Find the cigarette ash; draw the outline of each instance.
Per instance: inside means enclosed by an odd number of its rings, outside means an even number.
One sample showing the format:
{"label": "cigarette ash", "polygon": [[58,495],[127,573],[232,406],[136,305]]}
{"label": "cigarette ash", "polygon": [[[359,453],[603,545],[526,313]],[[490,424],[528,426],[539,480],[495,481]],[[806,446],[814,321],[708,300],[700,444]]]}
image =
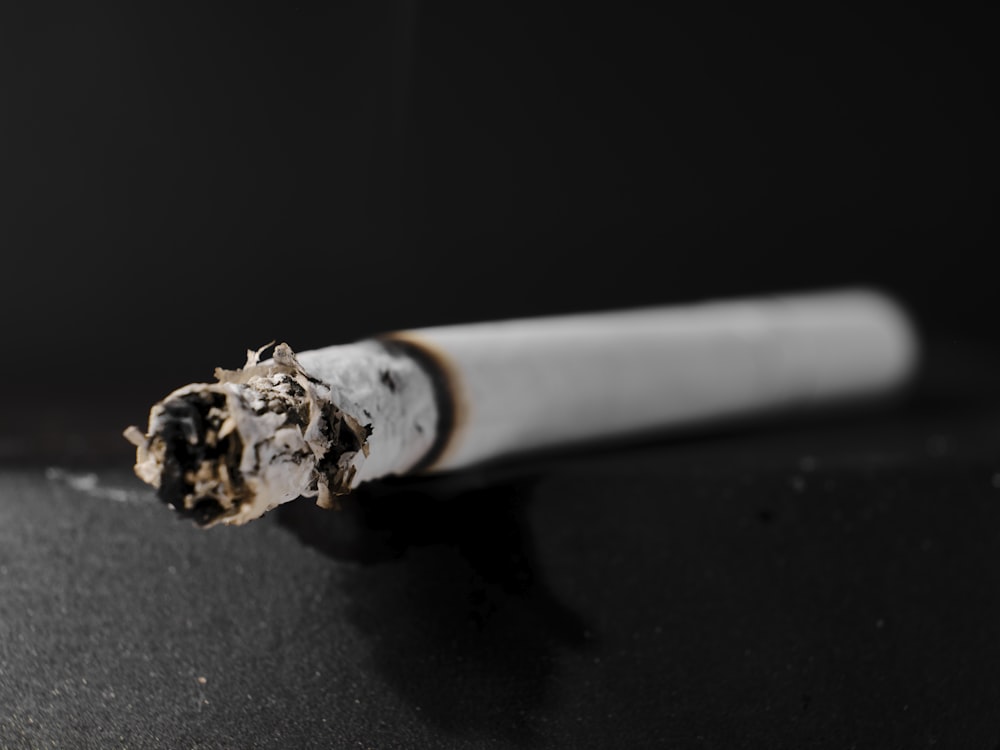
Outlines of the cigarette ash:
{"label": "cigarette ash", "polygon": [[218,392],[195,391],[165,402],[158,420],[158,430],[152,445],[160,460],[158,498],[179,512],[182,516],[191,518],[201,525],[208,525],[242,502],[249,492],[239,469],[242,443],[226,411],[226,396]]}
{"label": "cigarette ash", "polygon": [[96,473],[75,473],[68,470],[52,466],[45,469],[45,478],[51,482],[65,485],[74,490],[90,497],[122,503],[140,503],[145,501],[142,493],[119,487],[111,486],[102,482]]}
{"label": "cigarette ash", "polygon": [[317,497],[317,503],[325,507],[335,506],[334,495],[346,493],[366,453],[369,429],[331,403],[329,386],[305,372],[286,343],[275,348],[273,361],[261,364],[258,359],[269,346],[248,353],[246,367],[234,371],[216,369],[217,384],[193,384],[173,392],[151,410],[147,434],[132,426],[124,434],[137,447],[136,475],[156,488],[160,500],[200,525],[241,524],[258,517],[277,505],[300,496]]}

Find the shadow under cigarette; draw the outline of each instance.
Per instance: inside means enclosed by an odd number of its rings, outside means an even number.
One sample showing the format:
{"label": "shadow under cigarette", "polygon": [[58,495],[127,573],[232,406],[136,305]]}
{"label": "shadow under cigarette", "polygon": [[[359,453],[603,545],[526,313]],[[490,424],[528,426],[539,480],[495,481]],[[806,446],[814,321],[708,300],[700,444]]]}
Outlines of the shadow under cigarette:
{"label": "shadow under cigarette", "polygon": [[500,738],[530,746],[536,737],[534,726],[548,701],[548,689],[559,647],[581,648],[588,642],[581,618],[556,599],[541,577],[525,511],[536,481],[532,476],[496,481],[471,472],[457,477],[388,481],[366,486],[344,499],[341,512],[324,511],[305,501],[279,507],[278,522],[330,557],[361,564],[347,568],[332,598],[364,635],[376,669],[414,709],[442,728],[460,735]]}

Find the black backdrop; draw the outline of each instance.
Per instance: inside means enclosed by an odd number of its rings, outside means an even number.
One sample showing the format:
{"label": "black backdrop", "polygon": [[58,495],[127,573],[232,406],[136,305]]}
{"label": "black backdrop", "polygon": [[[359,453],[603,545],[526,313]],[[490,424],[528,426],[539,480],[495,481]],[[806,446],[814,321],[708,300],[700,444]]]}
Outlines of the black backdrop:
{"label": "black backdrop", "polygon": [[[108,435],[123,420],[140,421],[148,404],[180,383],[210,378],[212,367],[239,365],[244,349],[276,338],[302,350],[401,327],[853,283],[875,283],[898,293],[934,337],[989,339],[995,335],[998,304],[985,258],[993,236],[993,118],[986,69],[990,27],[984,10],[953,4],[926,9],[860,3],[758,8],[739,3],[572,6],[308,2],[229,7],[95,7],[89,4],[5,3],[0,24],[0,242],[4,255],[4,382],[20,383],[30,362],[30,381],[42,389],[74,376],[63,398],[101,403],[87,423]],[[7,436],[44,421],[49,438],[71,452],[94,446],[34,398],[33,411],[8,419]]]}

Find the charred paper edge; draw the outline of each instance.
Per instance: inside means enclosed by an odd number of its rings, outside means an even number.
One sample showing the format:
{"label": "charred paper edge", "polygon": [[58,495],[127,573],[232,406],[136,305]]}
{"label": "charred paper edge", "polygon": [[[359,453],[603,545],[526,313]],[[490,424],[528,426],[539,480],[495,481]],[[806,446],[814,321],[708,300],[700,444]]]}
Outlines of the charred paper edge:
{"label": "charred paper edge", "polygon": [[422,337],[415,331],[398,331],[381,335],[376,339],[389,353],[407,357],[415,362],[430,380],[437,412],[433,442],[424,455],[409,471],[413,473],[433,472],[446,458],[460,439],[462,425],[466,422],[469,411],[457,369],[444,351]]}

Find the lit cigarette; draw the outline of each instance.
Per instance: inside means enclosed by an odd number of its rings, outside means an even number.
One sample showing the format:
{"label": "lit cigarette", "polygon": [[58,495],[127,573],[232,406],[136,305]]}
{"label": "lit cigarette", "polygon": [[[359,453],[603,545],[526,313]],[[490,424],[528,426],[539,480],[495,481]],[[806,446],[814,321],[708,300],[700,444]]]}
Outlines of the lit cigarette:
{"label": "lit cigarette", "polygon": [[259,362],[262,351],[251,352],[243,369],[216,371],[217,383],[181,387],[152,408],[146,434],[131,426],[124,435],[137,446],[136,475],[158,489],[159,498],[202,524],[241,524],[299,496],[315,497],[324,507],[365,481],[391,475],[459,469],[502,457],[599,439],[607,440],[727,418],[883,395],[900,387],[915,370],[918,346],[911,322],[892,300],[873,290],[844,291],[430,328],[398,332],[350,344],[294,354],[285,343],[276,347],[271,360]]}

